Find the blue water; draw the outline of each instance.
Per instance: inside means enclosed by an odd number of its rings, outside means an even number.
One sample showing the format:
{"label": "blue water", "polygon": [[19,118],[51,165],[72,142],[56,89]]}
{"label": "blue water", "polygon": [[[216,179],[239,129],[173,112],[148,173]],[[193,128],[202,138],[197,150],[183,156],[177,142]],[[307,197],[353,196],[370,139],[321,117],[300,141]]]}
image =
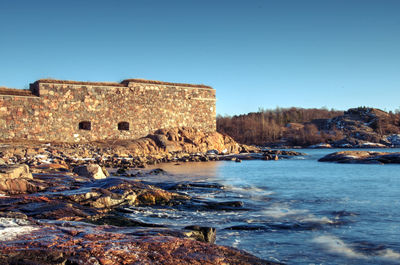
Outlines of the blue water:
{"label": "blue water", "polygon": [[[247,211],[184,211],[164,209],[149,212],[141,208],[131,216],[146,221],[180,227],[193,224],[217,227],[217,244],[236,247],[247,251],[259,257],[289,264],[400,264],[400,165],[368,165],[325,163],[317,162],[317,159],[336,150],[329,150],[297,150],[310,155],[287,160],[271,161],[252,160],[240,163],[230,162],[187,163],[177,166],[170,164],[162,166],[168,172],[175,175],[159,176],[152,180],[178,182],[182,181],[215,182],[225,185],[224,190],[188,191],[190,195],[218,201],[243,201]],[[255,226],[258,230],[228,230],[228,228],[240,225]],[[400,151],[398,148],[384,151]]]}

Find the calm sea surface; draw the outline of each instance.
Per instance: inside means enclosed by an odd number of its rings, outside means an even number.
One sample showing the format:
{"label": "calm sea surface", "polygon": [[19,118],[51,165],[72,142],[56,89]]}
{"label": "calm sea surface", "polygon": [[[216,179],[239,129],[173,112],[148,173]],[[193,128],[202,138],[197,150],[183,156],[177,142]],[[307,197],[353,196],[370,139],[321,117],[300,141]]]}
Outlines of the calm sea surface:
{"label": "calm sea surface", "polygon": [[[158,167],[165,169],[169,174],[145,178],[150,182],[178,183],[187,182],[218,183],[224,185],[225,189],[201,188],[184,191],[190,195],[219,202],[232,201],[244,201],[244,209],[239,211],[191,210],[176,210],[165,208],[150,210],[143,208],[136,209],[131,217],[147,222],[157,223],[179,228],[193,224],[217,227],[217,244],[236,247],[247,251],[259,257],[289,264],[400,264],[400,165],[366,165],[327,163],[316,162],[324,155],[338,150],[296,150],[310,155],[287,160],[271,161],[245,161],[241,163],[229,162],[185,163],[180,165],[166,164]],[[384,151],[399,152],[399,148]]]}

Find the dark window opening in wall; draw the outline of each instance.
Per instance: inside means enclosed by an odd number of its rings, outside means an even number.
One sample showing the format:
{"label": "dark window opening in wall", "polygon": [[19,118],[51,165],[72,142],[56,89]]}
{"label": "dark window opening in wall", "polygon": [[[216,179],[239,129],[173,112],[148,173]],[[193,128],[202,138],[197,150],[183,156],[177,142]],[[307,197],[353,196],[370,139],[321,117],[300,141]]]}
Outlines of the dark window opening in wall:
{"label": "dark window opening in wall", "polygon": [[91,130],[91,122],[89,121],[83,121],[79,123],[79,129],[82,130]]}
{"label": "dark window opening in wall", "polygon": [[118,125],[118,130],[124,130],[128,131],[129,129],[129,123],[127,122],[119,122]]}

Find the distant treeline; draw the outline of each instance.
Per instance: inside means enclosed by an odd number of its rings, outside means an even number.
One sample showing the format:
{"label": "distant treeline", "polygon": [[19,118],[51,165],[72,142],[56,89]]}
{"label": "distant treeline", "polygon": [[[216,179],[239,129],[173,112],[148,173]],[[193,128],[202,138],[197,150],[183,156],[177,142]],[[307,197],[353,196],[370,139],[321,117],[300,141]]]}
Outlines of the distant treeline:
{"label": "distant treeline", "polygon": [[[300,145],[304,146],[323,142],[327,143],[342,139],[344,136],[342,131],[334,127],[328,129],[323,127],[326,123],[326,119],[331,119],[343,115],[344,111],[321,109],[286,108],[278,108],[271,110],[260,109],[258,112],[234,116],[217,116],[217,132],[228,134],[240,143],[262,145],[284,141],[291,145]],[[400,116],[398,113],[394,114],[390,113],[390,119],[381,120],[374,126],[374,130],[380,134],[391,133],[399,133],[398,123]]]}

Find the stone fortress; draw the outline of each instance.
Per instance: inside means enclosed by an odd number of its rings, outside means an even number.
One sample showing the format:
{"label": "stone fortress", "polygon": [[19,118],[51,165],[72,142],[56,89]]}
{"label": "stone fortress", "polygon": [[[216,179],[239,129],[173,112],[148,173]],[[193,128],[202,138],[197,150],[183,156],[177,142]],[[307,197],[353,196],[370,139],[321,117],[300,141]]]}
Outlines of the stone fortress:
{"label": "stone fortress", "polygon": [[120,139],[134,139],[142,137],[159,129],[165,129],[177,127],[187,127],[196,128],[206,132],[216,132],[216,104],[215,90],[209,86],[166,82],[137,79],[127,79],[120,83],[104,82],[84,82],[43,79],[30,84],[30,89],[25,90],[5,88],[0,88],[0,140],[24,140],[66,142],[78,142]]}

